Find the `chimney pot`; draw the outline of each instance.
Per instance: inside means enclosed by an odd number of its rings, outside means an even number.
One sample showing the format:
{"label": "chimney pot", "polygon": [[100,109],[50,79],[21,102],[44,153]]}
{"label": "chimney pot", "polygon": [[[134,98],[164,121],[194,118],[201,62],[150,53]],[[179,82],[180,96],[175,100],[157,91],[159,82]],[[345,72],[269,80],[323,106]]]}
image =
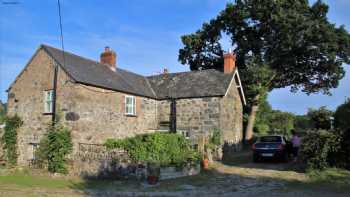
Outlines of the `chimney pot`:
{"label": "chimney pot", "polygon": [[168,74],[169,72],[170,71],[166,68],[163,69],[163,74]]}
{"label": "chimney pot", "polygon": [[223,55],[224,59],[224,73],[231,73],[235,70],[236,66],[235,64],[236,60],[236,55],[230,51],[231,52],[226,53]]}

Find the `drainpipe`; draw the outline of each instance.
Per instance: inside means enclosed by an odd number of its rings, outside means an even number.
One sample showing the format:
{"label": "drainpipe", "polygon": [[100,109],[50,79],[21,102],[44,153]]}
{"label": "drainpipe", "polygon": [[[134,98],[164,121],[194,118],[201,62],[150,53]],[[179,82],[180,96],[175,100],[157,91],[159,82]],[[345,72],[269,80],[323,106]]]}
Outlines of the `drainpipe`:
{"label": "drainpipe", "polygon": [[58,67],[55,63],[54,65],[54,70],[53,87],[53,96],[52,100],[53,98],[52,114],[52,126],[54,126],[56,122],[56,100],[57,84],[57,79],[58,71]]}
{"label": "drainpipe", "polygon": [[174,133],[178,132],[176,130],[176,99],[172,98],[169,100],[171,101],[170,110],[170,132]]}

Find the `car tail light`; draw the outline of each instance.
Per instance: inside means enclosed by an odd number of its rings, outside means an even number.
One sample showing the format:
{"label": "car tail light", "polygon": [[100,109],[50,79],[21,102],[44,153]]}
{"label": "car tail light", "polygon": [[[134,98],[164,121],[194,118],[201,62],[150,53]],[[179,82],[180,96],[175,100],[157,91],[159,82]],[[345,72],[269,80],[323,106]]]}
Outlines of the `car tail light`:
{"label": "car tail light", "polygon": [[252,150],[255,150],[256,149],[256,145],[254,143],[252,146]]}

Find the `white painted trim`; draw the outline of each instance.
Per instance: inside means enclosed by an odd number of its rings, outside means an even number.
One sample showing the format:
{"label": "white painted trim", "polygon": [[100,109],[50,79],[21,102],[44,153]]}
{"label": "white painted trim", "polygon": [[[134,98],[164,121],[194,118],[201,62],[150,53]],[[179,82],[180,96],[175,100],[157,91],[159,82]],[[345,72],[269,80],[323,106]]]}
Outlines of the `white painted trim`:
{"label": "white painted trim", "polygon": [[239,74],[238,69],[236,69],[238,80],[240,88],[241,93],[243,100],[244,105],[248,104],[246,102],[246,100],[245,96],[241,82],[241,80]]}
{"label": "white painted trim", "polygon": [[237,67],[234,73],[230,83],[228,87],[224,96],[226,96],[227,95],[232,83],[235,79],[236,75],[237,76],[238,84],[236,84],[236,88],[239,89],[240,92],[242,96],[243,104],[246,105],[246,99],[244,94],[243,89],[240,78],[238,70],[238,69]]}
{"label": "white painted trim", "polygon": [[[53,104],[52,95],[51,95],[53,91],[52,89],[48,90],[45,90],[44,93],[44,113],[52,113],[53,109]],[[47,104],[49,103],[50,101],[50,108],[46,108],[49,106]],[[51,97],[49,101],[49,96]]]}
{"label": "white painted trim", "polygon": [[[136,104],[137,106],[136,101],[136,97],[134,96],[129,95],[125,95],[125,100],[124,105],[125,115],[130,115],[135,116],[137,114],[136,109],[137,109]],[[126,106],[127,108],[127,99],[130,98],[131,98],[134,104],[135,105],[132,105],[134,109],[133,108],[134,113],[127,113]]]}
{"label": "white painted trim", "polygon": [[228,87],[227,87],[226,91],[224,95],[225,97],[227,95],[232,83],[234,80],[236,74],[236,70],[232,77]]}

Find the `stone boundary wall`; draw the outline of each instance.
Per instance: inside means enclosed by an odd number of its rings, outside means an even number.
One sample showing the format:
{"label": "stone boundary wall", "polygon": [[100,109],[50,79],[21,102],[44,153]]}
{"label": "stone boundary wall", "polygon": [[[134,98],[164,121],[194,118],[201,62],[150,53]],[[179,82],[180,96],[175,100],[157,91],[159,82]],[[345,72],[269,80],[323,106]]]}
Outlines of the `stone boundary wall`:
{"label": "stone boundary wall", "polygon": [[195,166],[186,166],[182,169],[179,170],[174,167],[165,167],[160,169],[160,180],[164,180],[178,178],[187,176],[191,176],[199,174],[201,169],[199,164]]}

